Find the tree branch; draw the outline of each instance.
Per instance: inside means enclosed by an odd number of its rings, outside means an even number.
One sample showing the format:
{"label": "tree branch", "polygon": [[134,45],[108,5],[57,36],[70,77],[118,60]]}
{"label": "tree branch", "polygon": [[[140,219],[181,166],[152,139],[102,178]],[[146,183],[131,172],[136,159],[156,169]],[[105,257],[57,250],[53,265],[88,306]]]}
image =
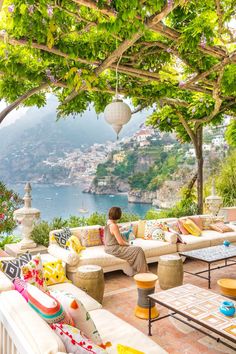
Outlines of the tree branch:
{"label": "tree branch", "polygon": [[190,105],[187,102],[179,99],[176,99],[164,97],[165,98],[160,98],[160,103],[164,102],[165,103],[170,104],[168,105],[178,106],[187,107]]}
{"label": "tree branch", "polygon": [[16,108],[27,99],[33,95],[41,91],[49,86],[48,83],[42,83],[42,84],[30,90],[21,96],[12,103],[5,108],[0,114],[0,124],[9,113]]}
{"label": "tree branch", "polygon": [[[136,42],[143,34],[143,32],[144,31],[140,30],[134,34],[131,38],[125,40],[97,67],[94,72],[95,75],[98,76],[105,70],[111,66],[118,58],[122,56],[122,54]],[[170,13],[174,8],[178,6],[179,2],[179,0],[176,4],[166,5],[163,10],[159,13],[153,15],[145,21],[146,27],[150,29],[153,27]],[[69,102],[77,96],[77,91],[73,90],[71,94],[67,97],[63,103],[64,104],[68,103]],[[89,1],[90,6],[95,6],[93,5],[97,4],[90,0],[82,0],[83,3],[88,3]],[[189,0],[184,0],[185,3]]]}
{"label": "tree branch", "polygon": [[178,117],[181,124],[182,124],[190,138],[194,146],[196,146],[197,142],[196,134],[194,132],[191,128],[188,123],[180,112],[176,110],[176,114]]}

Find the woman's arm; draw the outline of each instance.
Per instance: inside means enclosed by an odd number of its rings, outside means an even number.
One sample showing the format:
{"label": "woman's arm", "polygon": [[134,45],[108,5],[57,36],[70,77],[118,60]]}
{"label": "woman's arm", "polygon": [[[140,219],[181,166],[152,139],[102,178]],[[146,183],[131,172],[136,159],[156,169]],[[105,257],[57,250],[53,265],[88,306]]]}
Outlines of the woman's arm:
{"label": "woman's arm", "polygon": [[112,235],[114,235],[116,239],[119,244],[119,245],[124,246],[129,246],[129,243],[125,241],[124,240],[121,235],[120,232],[119,228],[116,224],[112,224],[108,227],[110,227],[110,231]]}

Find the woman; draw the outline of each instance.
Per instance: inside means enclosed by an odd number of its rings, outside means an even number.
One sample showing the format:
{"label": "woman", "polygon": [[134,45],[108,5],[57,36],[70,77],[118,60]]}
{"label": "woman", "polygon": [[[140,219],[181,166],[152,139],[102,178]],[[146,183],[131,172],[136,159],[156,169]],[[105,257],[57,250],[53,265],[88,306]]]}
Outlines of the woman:
{"label": "woman", "polygon": [[112,255],[125,260],[129,263],[133,270],[134,274],[139,273],[143,273],[148,272],[148,268],[145,255],[143,250],[141,247],[131,246],[125,241],[121,235],[117,222],[121,217],[122,213],[120,207],[112,207],[109,211],[108,215],[109,219],[105,228],[105,252]]}

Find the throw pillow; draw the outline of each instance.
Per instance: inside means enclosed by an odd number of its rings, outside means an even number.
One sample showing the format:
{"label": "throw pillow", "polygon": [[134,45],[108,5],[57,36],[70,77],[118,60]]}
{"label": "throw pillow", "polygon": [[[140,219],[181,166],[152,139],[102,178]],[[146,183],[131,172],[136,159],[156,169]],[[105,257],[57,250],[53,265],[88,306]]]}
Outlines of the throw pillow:
{"label": "throw pillow", "polygon": [[132,224],[129,225],[125,226],[124,226],[120,228],[120,230],[121,234],[125,241],[129,242],[130,241],[135,240],[135,236]]}
{"label": "throw pillow", "polygon": [[144,238],[144,234],[145,228],[146,220],[139,220],[138,223],[137,238]]}
{"label": "throw pillow", "polygon": [[167,226],[163,223],[158,222],[158,220],[150,220],[146,221],[144,232],[144,239],[151,240],[158,240],[165,241],[164,234],[165,229],[166,231],[168,230]]}
{"label": "throw pillow", "polygon": [[43,263],[43,275],[45,279],[46,283],[46,285],[50,285],[67,282],[71,282],[71,281],[67,279],[62,262],[62,260],[58,260],[56,261]]}
{"label": "throw pillow", "polygon": [[27,284],[27,282],[19,278],[15,278],[13,282],[15,290],[19,292],[25,299],[28,302]]}
{"label": "throw pillow", "polygon": [[199,236],[201,235],[201,231],[199,227],[190,219],[185,219],[187,220],[182,220],[184,228],[192,235],[195,236]]}
{"label": "throw pillow", "polygon": [[97,229],[85,229],[81,230],[80,235],[81,242],[83,246],[88,247],[102,245],[102,242],[100,236],[99,228],[95,228]]}
{"label": "throw pillow", "polygon": [[72,235],[67,241],[66,244],[67,248],[71,251],[73,251],[78,254],[81,252],[81,251],[87,249],[83,246],[82,246],[79,240],[76,236]]}
{"label": "throw pillow", "polygon": [[26,282],[36,286],[42,290],[46,290],[46,285],[43,274],[43,268],[40,254],[39,254],[35,256],[26,264],[21,267],[21,272],[23,277]]}
{"label": "throw pillow", "polygon": [[95,354],[103,354],[107,353],[105,350],[95,344],[91,341],[78,329],[69,325],[58,324],[54,324],[50,326],[60,338],[62,341],[65,347],[67,353],[78,354],[86,354],[90,353]]}
{"label": "throw pillow", "polygon": [[178,233],[178,234],[181,233],[181,232],[178,225],[178,221],[173,221],[171,222],[167,222],[166,224],[169,230],[167,231]]}
{"label": "throw pillow", "polygon": [[67,291],[50,290],[50,294],[60,302],[64,309],[69,315],[73,320],[75,327],[80,329],[88,338],[96,344],[102,346],[102,340],[98,331],[92,319],[91,318],[89,313],[84,306],[80,300],[71,294],[66,292]]}
{"label": "throw pillow", "polygon": [[28,302],[31,307],[49,324],[56,323],[64,323],[74,325],[72,318],[65,312],[62,306],[59,301],[54,298],[49,294],[40,290],[40,289],[30,284],[27,285]]}
{"label": "throw pillow", "polygon": [[134,349],[130,347],[124,345],[118,344],[117,347],[117,353],[120,354],[145,354],[145,353],[140,351],[136,349]]}
{"label": "throw pillow", "polygon": [[99,233],[102,244],[105,245],[105,231],[104,227],[100,227],[99,229]]}
{"label": "throw pillow", "polygon": [[178,226],[180,230],[180,234],[181,233],[184,235],[189,235],[189,233],[185,228],[183,224],[183,220],[180,220],[179,218],[178,222]]}
{"label": "throw pillow", "polygon": [[1,269],[10,280],[12,281],[16,278],[20,278],[21,274],[21,267],[26,264],[32,259],[32,255],[28,252],[25,252],[27,253],[21,255],[13,260],[5,261],[1,261],[0,263],[0,267]]}
{"label": "throw pillow", "polygon": [[211,224],[210,227],[211,229],[222,233],[235,231],[227,225],[222,222],[218,222],[218,223]]}
{"label": "throw pillow", "polygon": [[178,234],[174,232],[169,231],[165,231],[164,233],[165,241],[166,241],[172,244],[176,244],[178,239]]}
{"label": "throw pillow", "polygon": [[209,226],[215,223],[222,222],[224,221],[224,217],[209,215],[203,215],[199,217],[202,219],[203,225],[203,230],[209,230],[212,228]]}
{"label": "throw pillow", "polygon": [[64,228],[60,231],[56,232],[53,233],[53,235],[59,245],[64,248],[67,248],[66,244],[68,240],[72,235],[72,234],[69,228]]}
{"label": "throw pillow", "polygon": [[189,219],[193,221],[198,227],[202,232],[203,228],[203,222],[201,218],[202,217],[195,215],[197,216],[190,216]]}

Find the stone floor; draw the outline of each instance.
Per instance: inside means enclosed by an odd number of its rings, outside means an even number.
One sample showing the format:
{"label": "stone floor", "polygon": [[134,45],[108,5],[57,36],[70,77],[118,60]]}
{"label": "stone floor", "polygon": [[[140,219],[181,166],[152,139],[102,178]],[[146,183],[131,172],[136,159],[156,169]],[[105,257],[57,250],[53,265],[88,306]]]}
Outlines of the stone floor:
{"label": "stone floor", "polygon": [[[177,354],[193,354],[202,353],[211,354],[234,353],[236,352],[219,343],[207,336],[185,325],[180,322],[170,318],[167,318],[153,324],[152,329],[153,336],[151,338],[169,353]],[[134,326],[147,335],[147,321],[139,319],[134,315],[134,309],[137,299],[137,293],[135,284],[133,278],[125,275],[120,271],[105,274],[105,291],[103,307]],[[213,271],[212,272],[212,291],[219,293],[219,289],[217,285],[217,280],[225,277],[236,278],[236,265],[231,265],[233,266]],[[206,280],[185,273],[184,278],[184,283],[190,283],[206,289],[208,285]],[[205,263],[189,260],[184,262],[184,269],[193,272],[205,269],[206,265]],[[155,274],[157,269],[157,264],[153,264],[148,267]],[[167,314],[168,310],[157,306],[161,315]],[[157,281],[156,288],[156,292],[161,291]],[[139,349],[145,352],[145,347]]]}

